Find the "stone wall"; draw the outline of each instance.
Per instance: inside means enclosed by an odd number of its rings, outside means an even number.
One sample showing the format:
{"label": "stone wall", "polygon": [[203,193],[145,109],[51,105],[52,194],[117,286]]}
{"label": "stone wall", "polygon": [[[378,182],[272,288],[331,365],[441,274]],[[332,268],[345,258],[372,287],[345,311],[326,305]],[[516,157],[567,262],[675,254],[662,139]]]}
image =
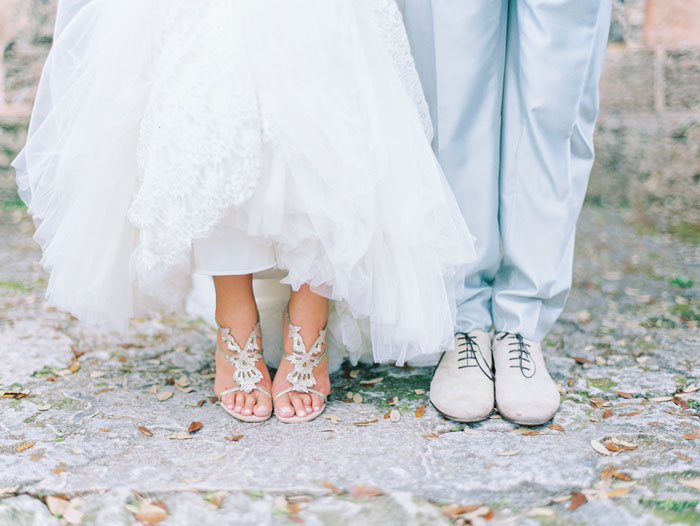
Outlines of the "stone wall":
{"label": "stone wall", "polygon": [[[700,119],[700,0],[614,0],[609,48],[601,85],[601,112],[596,140],[597,158],[589,189],[589,202],[619,207],[632,207],[644,217],[662,225],[677,223],[700,224]],[[4,48],[7,108],[0,110],[0,201],[14,200],[13,175],[7,165],[22,144],[29,106],[33,98],[43,60],[50,47],[55,0],[0,0],[0,49]],[[14,23],[7,23],[14,16]]]}
{"label": "stone wall", "polygon": [[662,226],[684,223],[700,226],[700,76],[700,0],[627,0],[615,1],[608,53],[601,83],[601,111],[596,139],[597,157],[589,188],[589,201],[616,206],[631,206],[644,218]]}

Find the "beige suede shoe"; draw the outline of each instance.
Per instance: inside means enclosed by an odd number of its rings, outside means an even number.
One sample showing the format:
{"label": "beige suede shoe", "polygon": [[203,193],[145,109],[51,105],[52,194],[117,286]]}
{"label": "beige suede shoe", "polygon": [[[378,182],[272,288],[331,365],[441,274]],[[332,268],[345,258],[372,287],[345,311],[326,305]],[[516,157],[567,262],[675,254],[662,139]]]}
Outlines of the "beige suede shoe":
{"label": "beige suede shoe", "polygon": [[559,408],[560,395],[556,385],[547,371],[540,344],[524,338],[518,334],[499,332],[493,340],[493,351],[496,377],[495,388],[497,408],[503,417],[518,424],[531,426],[544,424],[550,420]]}
{"label": "beige suede shoe", "polygon": [[494,411],[494,386],[493,363],[490,334],[481,330],[475,330],[468,333],[458,333],[455,337],[455,350],[443,353],[434,373],[430,390],[430,401],[437,410],[448,418],[462,422],[476,422],[487,419]]}

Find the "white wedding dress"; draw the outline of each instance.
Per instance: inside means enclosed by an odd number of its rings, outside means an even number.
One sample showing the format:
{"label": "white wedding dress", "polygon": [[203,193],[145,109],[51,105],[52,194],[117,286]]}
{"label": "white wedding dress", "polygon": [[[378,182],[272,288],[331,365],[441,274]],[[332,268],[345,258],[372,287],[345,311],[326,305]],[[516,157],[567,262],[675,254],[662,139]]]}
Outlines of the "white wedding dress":
{"label": "white wedding dress", "polygon": [[[283,283],[295,288],[305,283],[334,301],[329,329],[331,344],[356,360],[370,347],[376,360],[402,362],[451,347],[455,312],[453,284],[461,265],[473,258],[473,241],[430,147],[431,124],[395,0],[64,0],[60,1],[55,40],[43,74],[26,145],[15,163],[19,190],[37,224],[36,238],[43,248],[42,264],[50,273],[47,296],[52,305],[106,328],[125,329],[130,318],[161,308],[179,311],[192,291],[192,274],[231,274],[279,270]],[[280,332],[281,320],[263,320],[264,330]]]}

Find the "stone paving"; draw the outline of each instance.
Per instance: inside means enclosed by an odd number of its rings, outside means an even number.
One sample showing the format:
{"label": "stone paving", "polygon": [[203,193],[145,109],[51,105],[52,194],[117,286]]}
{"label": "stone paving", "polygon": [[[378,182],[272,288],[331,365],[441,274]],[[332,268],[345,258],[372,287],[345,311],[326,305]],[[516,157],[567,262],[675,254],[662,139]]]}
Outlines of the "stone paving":
{"label": "stone paving", "polygon": [[[446,525],[450,524],[613,525],[700,524],[700,356],[700,233],[692,229],[665,235],[636,220],[633,213],[586,207],[580,223],[574,287],[566,311],[546,341],[548,365],[562,392],[562,408],[549,425],[522,429],[496,416],[473,426],[445,421],[427,402],[431,369],[384,366],[347,366],[332,377],[334,395],[324,417],[306,425],[238,424],[213,403],[213,333],[205,322],[175,317],[135,320],[128,335],[101,334],[46,306],[42,295],[48,279],[39,266],[39,252],[31,237],[33,226],[22,208],[8,204],[0,214],[0,357],[0,526],[70,524],[101,525],[317,524]],[[394,408],[400,412],[400,420],[386,418]],[[201,422],[201,430],[188,432],[193,422]]]}

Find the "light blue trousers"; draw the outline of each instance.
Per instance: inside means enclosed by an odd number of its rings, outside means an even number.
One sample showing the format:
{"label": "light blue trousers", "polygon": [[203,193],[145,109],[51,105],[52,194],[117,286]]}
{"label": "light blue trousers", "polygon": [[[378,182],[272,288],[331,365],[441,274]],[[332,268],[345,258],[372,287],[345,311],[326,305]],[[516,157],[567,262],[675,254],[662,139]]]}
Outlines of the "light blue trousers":
{"label": "light blue trousers", "polygon": [[571,286],[576,221],[581,209],[594,156],[592,137],[598,110],[598,86],[610,23],[610,0],[405,0],[405,17],[411,43],[436,128],[435,149],[476,242],[477,260],[468,267],[468,277],[458,294],[458,331],[477,329],[517,332],[529,339],[541,341],[561,313]]}

